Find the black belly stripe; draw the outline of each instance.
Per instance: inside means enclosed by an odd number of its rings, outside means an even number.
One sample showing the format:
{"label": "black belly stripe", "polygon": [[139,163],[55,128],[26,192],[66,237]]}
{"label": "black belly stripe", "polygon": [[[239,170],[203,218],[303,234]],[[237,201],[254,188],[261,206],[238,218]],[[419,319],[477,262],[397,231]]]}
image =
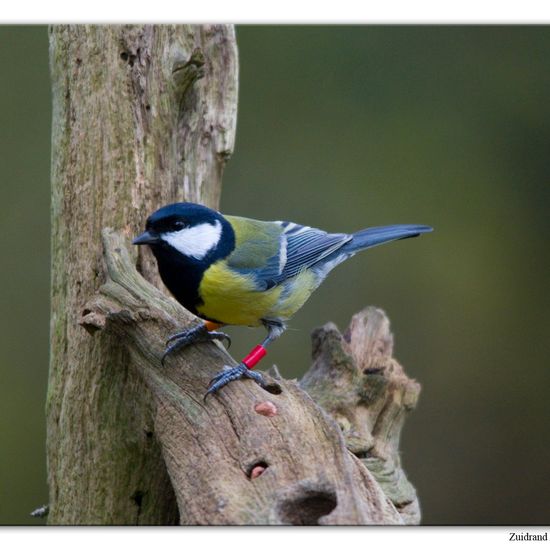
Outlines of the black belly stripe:
{"label": "black belly stripe", "polygon": [[199,295],[199,288],[205,269],[198,265],[193,265],[200,263],[187,258],[168,249],[155,247],[154,253],[157,259],[159,272],[162,280],[165,285],[179,303],[192,313],[198,316],[197,307],[203,303]]}

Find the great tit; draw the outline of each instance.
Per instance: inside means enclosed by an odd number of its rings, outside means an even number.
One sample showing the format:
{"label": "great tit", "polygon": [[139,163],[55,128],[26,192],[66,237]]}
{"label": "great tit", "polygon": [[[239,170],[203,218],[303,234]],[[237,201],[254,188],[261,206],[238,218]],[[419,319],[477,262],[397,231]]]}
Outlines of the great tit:
{"label": "great tit", "polygon": [[161,279],[172,294],[185,308],[204,320],[202,324],[170,337],[162,359],[163,364],[167,355],[187,345],[203,341],[229,339],[227,335],[216,330],[225,325],[265,326],[268,336],[246,356],[236,368],[227,367],[212,379],[205,396],[218,390],[229,382],[244,377],[250,378],[265,387],[263,377],[252,369],[266,354],[266,347],[284,332],[286,322],[297,312],[332,269],[359,251],[392,241],[412,237],[432,231],[431,227],[423,225],[396,225],[367,228],[352,234],[332,233],[286,221],[267,222],[233,216],[225,216],[207,207],[191,203],[177,203],[164,206],[149,216],[146,223],[146,230],[132,242],[137,245],[149,245],[157,261]]}

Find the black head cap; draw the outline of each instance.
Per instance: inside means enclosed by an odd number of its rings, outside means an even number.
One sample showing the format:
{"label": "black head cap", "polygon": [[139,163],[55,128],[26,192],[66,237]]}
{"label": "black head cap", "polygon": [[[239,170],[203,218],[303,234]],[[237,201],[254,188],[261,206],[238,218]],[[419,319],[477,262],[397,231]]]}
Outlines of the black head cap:
{"label": "black head cap", "polygon": [[217,220],[222,221],[223,217],[217,212],[207,207],[193,203],[187,203],[186,202],[169,204],[159,209],[149,216],[146,223],[146,229],[158,233],[168,232],[180,229],[185,226],[190,227],[203,223],[213,223]]}
{"label": "black head cap", "polygon": [[[210,262],[226,256],[235,248],[235,235],[230,223],[217,211],[195,203],[175,203],[164,206],[149,216],[146,223],[146,231],[134,239],[133,244],[140,245],[147,244],[151,246],[157,258],[164,248],[174,253],[189,255],[195,260]],[[200,239],[200,233],[192,233],[194,226],[219,227],[220,231],[217,241],[210,243],[210,249],[207,241],[205,251],[194,254],[185,249],[195,248],[188,243],[200,242],[193,239]],[[179,246],[173,239],[173,234],[187,229],[191,230],[187,237],[193,240],[186,242],[187,246]]]}

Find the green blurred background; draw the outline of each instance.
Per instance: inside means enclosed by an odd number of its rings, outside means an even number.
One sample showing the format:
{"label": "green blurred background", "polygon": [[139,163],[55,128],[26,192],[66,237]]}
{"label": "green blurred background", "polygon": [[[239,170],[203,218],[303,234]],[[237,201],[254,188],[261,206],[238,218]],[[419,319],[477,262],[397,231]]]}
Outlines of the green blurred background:
{"label": "green blurred background", "polygon": [[[287,377],[300,377],[310,363],[310,329],[332,319],[344,330],[352,314],[369,303],[384,308],[392,320],[397,358],[423,387],[418,409],[407,420],[402,439],[403,463],[420,496],[424,524],[529,524],[550,522],[549,350],[550,108],[550,27],[239,26],[237,30],[241,66],[238,132],[235,153],[227,168],[222,201],[223,212],[268,219],[287,219],[335,231],[353,231],[372,224],[421,223],[435,226],[433,234],[375,249],[338,268],[291,323],[291,329],[269,354]],[[44,409],[48,362],[50,97],[46,27],[0,27],[1,84],[0,89],[1,210],[0,229],[2,247],[0,341],[1,380],[0,389],[0,524],[43,523],[29,518],[29,511],[47,502]],[[264,333],[231,328],[235,357],[245,353]]]}

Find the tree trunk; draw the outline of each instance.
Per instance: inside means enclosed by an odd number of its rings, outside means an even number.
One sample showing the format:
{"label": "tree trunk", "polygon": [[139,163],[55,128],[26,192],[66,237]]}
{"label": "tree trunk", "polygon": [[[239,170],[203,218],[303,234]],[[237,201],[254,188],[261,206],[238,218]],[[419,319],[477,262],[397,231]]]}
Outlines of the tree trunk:
{"label": "tree trunk", "polygon": [[344,337],[330,324],[314,335],[314,364],[301,383],[282,380],[274,368],[267,376],[270,385],[265,390],[249,380],[233,383],[202,402],[208,380],[225,364],[236,364],[218,343],[201,344],[174,355],[163,369],[160,365],[166,335],[198,321],[163,291],[150,254],[127,250],[128,239],[142,228],[146,215],[164,203],[186,200],[217,206],[223,167],[233,148],[237,95],[237,58],[233,28],[224,26],[62,27],[51,30],[51,59],[54,96],[53,146],[52,345],[48,399],[48,459],[50,494],[50,524],[394,524],[419,522],[418,501],[400,466],[397,446],[405,412],[413,408],[420,389],[391,357],[390,325],[382,312],[371,307],[356,316]]}
{"label": "tree trunk", "polygon": [[[52,248],[51,357],[47,409],[47,448],[50,495],[50,524],[166,524],[178,522],[178,509],[157,439],[149,436],[153,431],[152,397],[138,373],[130,365],[130,355],[113,336],[103,332],[92,337],[77,323],[84,304],[105,281],[102,256],[101,228],[114,225],[128,237],[141,231],[147,215],[165,203],[187,200],[218,207],[223,167],[233,148],[237,105],[237,54],[234,30],[231,26],[143,26],[56,26],[50,29],[50,52],[53,95],[52,162]],[[161,286],[151,254],[145,254],[137,259],[138,269],[147,280]]]}

